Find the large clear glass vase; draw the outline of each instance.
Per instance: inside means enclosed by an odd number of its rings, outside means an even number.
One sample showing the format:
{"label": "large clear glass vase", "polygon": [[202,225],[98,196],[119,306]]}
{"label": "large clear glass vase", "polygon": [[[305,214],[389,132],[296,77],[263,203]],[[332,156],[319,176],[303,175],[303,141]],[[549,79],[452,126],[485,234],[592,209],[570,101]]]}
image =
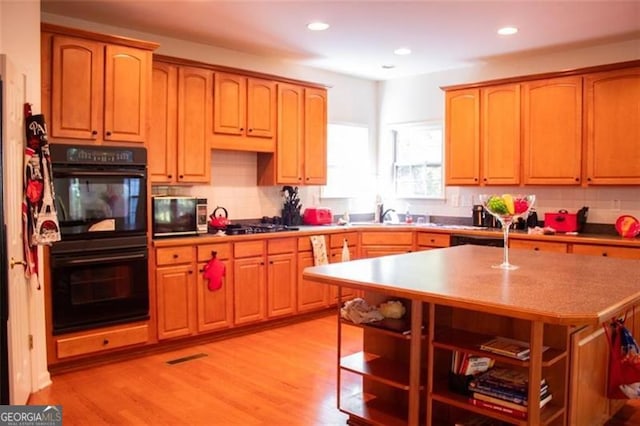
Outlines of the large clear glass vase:
{"label": "large clear glass vase", "polygon": [[492,265],[493,268],[508,270],[518,269],[518,266],[514,265],[509,262],[509,231],[513,223],[520,218],[526,219],[535,201],[535,195],[513,195],[509,194],[493,195],[484,194],[480,196],[480,200],[486,211],[497,219],[500,223],[502,227],[504,244],[503,253],[503,260],[501,264]]}

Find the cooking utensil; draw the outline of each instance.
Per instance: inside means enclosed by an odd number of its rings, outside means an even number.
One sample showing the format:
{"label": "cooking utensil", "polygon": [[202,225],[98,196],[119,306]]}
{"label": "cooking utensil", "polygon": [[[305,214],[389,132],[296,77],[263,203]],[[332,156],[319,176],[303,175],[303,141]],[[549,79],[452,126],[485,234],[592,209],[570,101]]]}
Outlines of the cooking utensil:
{"label": "cooking utensil", "polygon": [[210,223],[212,227],[219,229],[225,229],[230,222],[228,219],[228,214],[227,210],[223,207],[217,206],[210,216]]}

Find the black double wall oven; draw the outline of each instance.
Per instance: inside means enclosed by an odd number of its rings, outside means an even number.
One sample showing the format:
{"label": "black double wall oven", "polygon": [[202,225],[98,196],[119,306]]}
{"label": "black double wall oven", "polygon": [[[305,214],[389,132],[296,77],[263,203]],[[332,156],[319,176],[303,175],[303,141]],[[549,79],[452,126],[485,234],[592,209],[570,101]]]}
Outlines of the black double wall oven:
{"label": "black double wall oven", "polygon": [[56,208],[62,236],[61,241],[54,243],[50,251],[53,334],[60,334],[149,318],[147,223],[147,190],[146,149],[137,147],[105,147],[51,144],[51,155]]}

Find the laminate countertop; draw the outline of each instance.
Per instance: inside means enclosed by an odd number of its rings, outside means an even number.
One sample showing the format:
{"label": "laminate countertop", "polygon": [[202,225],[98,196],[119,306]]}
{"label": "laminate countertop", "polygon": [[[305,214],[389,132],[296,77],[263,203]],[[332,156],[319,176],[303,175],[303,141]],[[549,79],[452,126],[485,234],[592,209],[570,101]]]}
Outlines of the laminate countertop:
{"label": "laminate countertop", "polygon": [[306,268],[302,276],[309,281],[377,292],[397,297],[491,313],[554,324],[571,325],[599,324],[640,303],[640,260],[623,259],[510,249],[510,262],[520,267],[514,270],[491,269],[491,265],[502,263],[502,248],[465,245],[434,250],[380,257]]}

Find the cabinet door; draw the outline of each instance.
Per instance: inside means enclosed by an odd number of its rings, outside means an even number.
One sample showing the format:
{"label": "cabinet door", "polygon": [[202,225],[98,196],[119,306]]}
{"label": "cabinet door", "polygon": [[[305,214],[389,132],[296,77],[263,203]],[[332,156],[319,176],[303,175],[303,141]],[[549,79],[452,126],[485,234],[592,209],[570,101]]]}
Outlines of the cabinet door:
{"label": "cabinet door", "polygon": [[303,166],[304,172],[304,184],[319,185],[326,185],[327,179],[327,96],[326,90],[306,88],[304,102],[304,162]]}
{"label": "cabinet door", "polygon": [[521,249],[537,251],[541,251],[561,253],[567,253],[567,244],[560,242],[538,241],[523,240],[509,239],[509,247],[515,249]]}
{"label": "cabinet door", "polygon": [[278,118],[276,155],[277,163],[276,179],[278,184],[303,184],[301,166],[302,162],[303,122],[303,108],[304,104],[303,95],[303,89],[298,86],[287,84],[278,84]]}
{"label": "cabinet door", "polygon": [[178,146],[177,157],[178,183],[210,183],[210,152],[208,140],[211,120],[211,103],[212,71],[191,67],[180,67],[178,75]]}
{"label": "cabinet door", "polygon": [[572,249],[572,253],[577,254],[592,255],[596,256],[621,258],[632,259],[640,259],[640,248],[599,245],[579,244],[573,244]]}
{"label": "cabinet door", "polygon": [[482,89],[482,119],[482,184],[496,185],[519,184],[520,178],[520,84],[509,84]]}
{"label": "cabinet door", "polygon": [[640,67],[587,75],[585,79],[587,134],[586,139],[587,146],[586,175],[588,184],[640,184]]}
{"label": "cabinet door", "polygon": [[446,185],[471,185],[480,183],[480,93],[478,89],[446,91],[445,99],[446,105],[445,129]]}
{"label": "cabinet door", "polygon": [[329,305],[329,286],[306,281],[303,277],[303,272],[306,267],[314,266],[314,258],[312,252],[299,252],[298,257],[297,301],[298,312],[303,312],[325,308]]}
{"label": "cabinet door", "polygon": [[265,267],[263,257],[254,258],[236,259],[234,262],[234,324],[239,325],[247,323],[259,321],[265,319],[266,292],[265,275]]}
{"label": "cabinet door", "polygon": [[582,142],[582,78],[578,76],[523,83],[523,130],[524,184],[579,184],[581,180]]}
{"label": "cabinet door", "polygon": [[156,61],[153,65],[152,80],[152,105],[151,109],[153,120],[150,128],[149,151],[153,154],[148,156],[148,170],[151,183],[170,183],[176,180],[177,124],[178,115],[177,110],[177,66]]}
{"label": "cabinet door", "polygon": [[157,303],[158,329],[158,340],[189,335],[195,331],[195,291],[196,279],[193,265],[180,265],[180,266],[157,268],[156,273]]}
{"label": "cabinet door", "polygon": [[270,318],[293,314],[296,310],[296,260],[294,254],[282,254],[278,255],[271,255],[268,257],[267,272],[267,314]]}
{"label": "cabinet door", "polygon": [[223,262],[226,269],[221,288],[214,291],[208,290],[208,283],[204,278],[202,274],[205,263],[200,264],[198,277],[197,290],[197,326],[198,332],[203,332],[226,328],[233,326],[233,273],[231,261],[227,260]]}
{"label": "cabinet door", "polygon": [[104,111],[104,133],[103,137],[105,141],[132,142],[145,143],[147,134],[147,114],[149,89],[148,84],[151,78],[152,55],[149,51],[118,45],[107,45],[105,56]]}
{"label": "cabinet door", "polygon": [[98,42],[55,35],[52,42],[51,115],[50,123],[51,131],[51,137],[95,140],[101,137],[103,129],[102,117],[103,105],[102,95],[103,91],[104,45]]}
{"label": "cabinet door", "polygon": [[274,138],[276,131],[276,101],[277,97],[276,88],[276,83],[272,81],[254,78],[247,78],[247,103],[246,107],[247,131],[247,136],[253,137]]}
{"label": "cabinet door", "polygon": [[214,90],[214,132],[217,133],[235,135],[241,135],[245,133],[246,113],[246,77],[233,74],[219,73],[215,73],[214,78],[215,83]]}
{"label": "cabinet door", "polygon": [[[358,291],[351,288],[343,287],[341,291],[342,301],[350,300],[358,296]],[[336,248],[330,250],[330,255],[329,257],[330,263],[338,263],[342,262],[342,248]],[[333,304],[338,303],[338,287],[333,285],[329,287],[330,303]],[[349,247],[349,259],[353,260],[357,259],[357,247]]]}

